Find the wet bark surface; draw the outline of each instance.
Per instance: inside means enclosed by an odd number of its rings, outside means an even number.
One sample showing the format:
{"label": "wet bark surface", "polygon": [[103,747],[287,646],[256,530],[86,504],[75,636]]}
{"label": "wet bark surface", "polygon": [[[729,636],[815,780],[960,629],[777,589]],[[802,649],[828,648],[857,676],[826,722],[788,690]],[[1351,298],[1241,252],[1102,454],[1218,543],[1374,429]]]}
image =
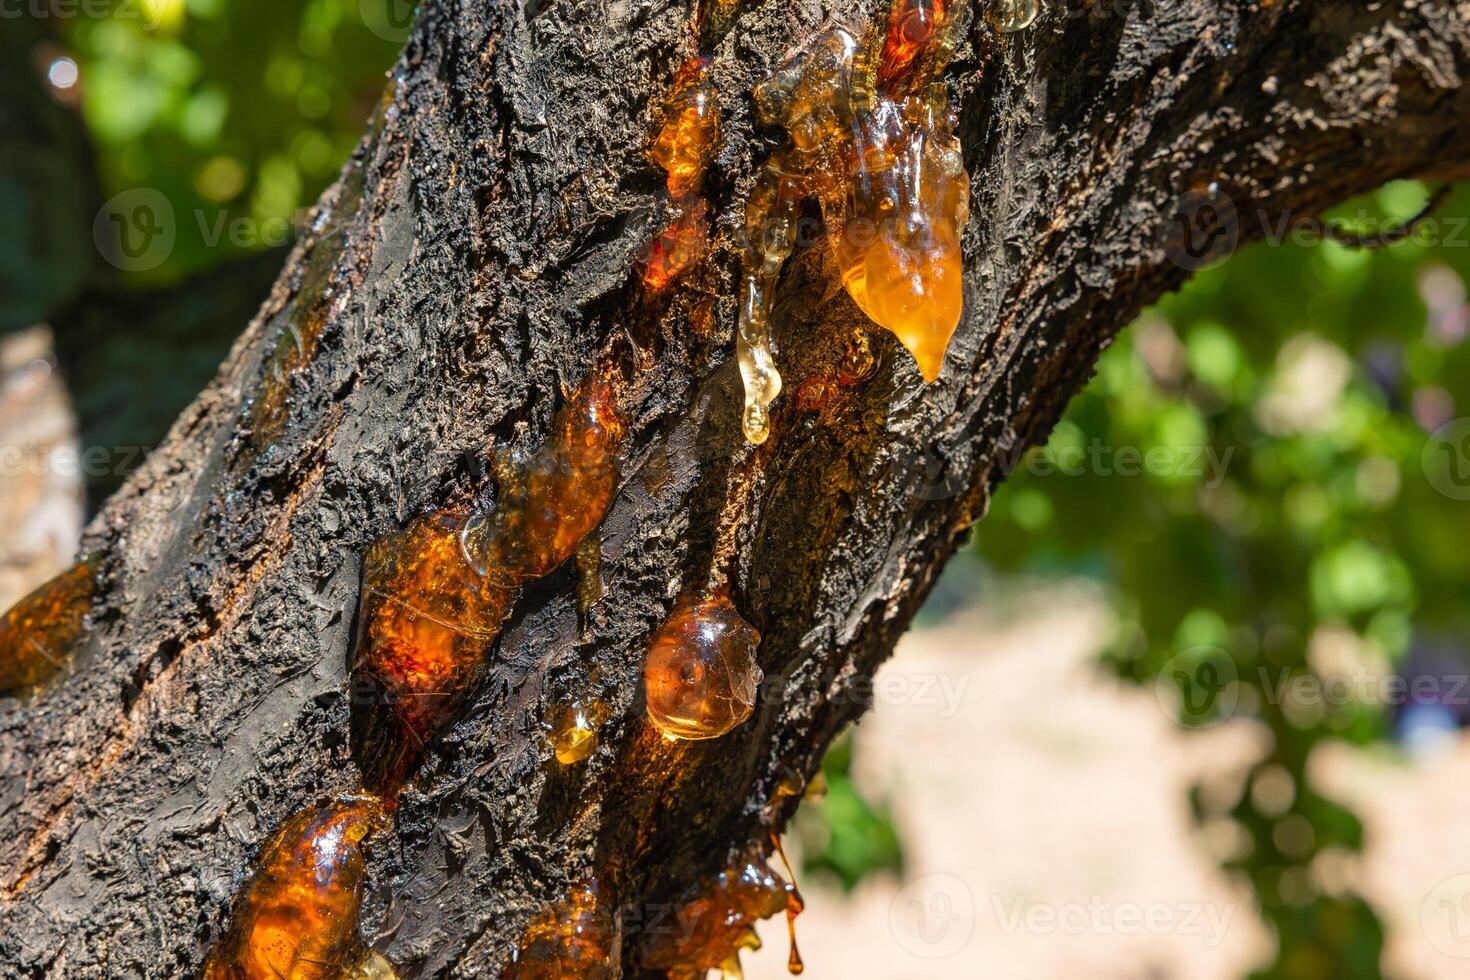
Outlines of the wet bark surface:
{"label": "wet bark surface", "polygon": [[[691,48],[688,7],[653,3],[432,3],[426,6],[366,137],[216,378],[88,528],[84,547],[101,554],[101,603],[68,677],[28,700],[0,700],[0,972],[8,976],[188,976],[199,968],[263,839],[305,803],[356,789],[347,670],[363,549],[415,515],[486,491],[489,449],[540,445],[555,409],[598,356],[621,345],[631,362],[620,486],[599,532],[601,596],[591,605],[572,565],[522,591],[481,687],[421,768],[390,835],[371,839],[363,935],[407,976],[500,976],[527,920],[593,872],[622,918],[624,972],[638,975],[637,936],[655,909],[765,835],[767,807],[786,768],[812,773],[833,736],[867,708],[864,688],[1021,448],[1042,440],[1110,340],[1143,306],[1185,280],[1202,246],[1220,251],[1394,177],[1463,178],[1470,158],[1470,10],[1456,2],[1072,2],[1018,35],[996,36],[978,18],[949,73],[974,196],[966,238],[966,312],[938,383],[924,386],[910,358],[885,332],[871,332],[878,367],[867,381],[801,397],[803,386],[832,376],[862,315],[843,292],[819,235],[808,235],[783,275],[773,320],[785,385],[765,447],[744,445],[733,347],[739,213],[757,168],[781,134],[753,131],[750,88],[828,17],[862,27],[879,5],[747,5],[710,54],[721,97],[723,141],[705,188],[722,242],[702,271],[656,302],[637,286],[637,257],[665,216],[662,176],[644,155],[661,96]],[[647,640],[682,593],[705,583],[721,513],[734,516],[732,597],[764,637],[758,656],[766,677],[752,719],[714,742],[668,744],[644,720],[640,669]],[[574,767],[558,766],[540,725],[559,703],[599,693],[612,708],[596,754]],[[1184,225],[1208,207],[1233,219],[1193,237]]]}

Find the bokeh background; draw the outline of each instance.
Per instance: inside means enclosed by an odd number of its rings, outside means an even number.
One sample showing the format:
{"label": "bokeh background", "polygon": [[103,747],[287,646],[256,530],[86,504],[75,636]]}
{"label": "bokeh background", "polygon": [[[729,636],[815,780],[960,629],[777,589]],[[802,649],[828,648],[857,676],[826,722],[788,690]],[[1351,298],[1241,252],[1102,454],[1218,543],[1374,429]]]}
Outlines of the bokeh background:
{"label": "bokeh background", "polygon": [[[1141,317],[1108,352],[1046,447],[1025,454],[874,687],[874,709],[827,756],[824,795],[810,793],[788,838],[810,906],[799,929],[811,978],[986,978],[1429,980],[1470,976],[1470,743],[1462,732],[1470,716],[1470,304],[1470,192],[1453,188],[1427,221],[1406,225],[1439,189],[1400,181],[1320,216],[1294,216],[1276,240],[1237,250]],[[0,50],[0,606],[69,564],[83,520],[137,463],[210,376],[266,291],[301,218],[358,140],[413,15],[402,0],[30,0],[7,11]],[[784,974],[784,930],[776,923],[747,971],[758,978]],[[944,486],[919,459],[912,475],[922,493],[952,493]],[[1371,250],[1338,243],[1353,234],[1382,241]]]}

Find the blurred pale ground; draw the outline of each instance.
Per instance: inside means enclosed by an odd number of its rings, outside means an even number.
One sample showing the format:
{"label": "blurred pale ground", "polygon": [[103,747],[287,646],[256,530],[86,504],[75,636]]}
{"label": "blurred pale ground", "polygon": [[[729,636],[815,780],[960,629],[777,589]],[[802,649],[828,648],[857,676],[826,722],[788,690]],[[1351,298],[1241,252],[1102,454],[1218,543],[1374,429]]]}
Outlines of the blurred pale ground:
{"label": "blurred pale ground", "polygon": [[9,607],[15,600],[71,563],[80,535],[83,504],[75,425],[64,383],[55,375],[49,330],[38,328],[0,337],[0,611]]}
{"label": "blurred pale ground", "polygon": [[[1194,828],[1186,795],[1195,782],[1238,794],[1245,768],[1264,752],[1263,734],[1253,722],[1238,720],[1205,730],[1187,730],[1174,723],[1153,690],[1120,681],[1095,662],[1115,627],[1105,600],[1089,585],[1014,587],[906,636],[880,674],[878,703],[856,730],[855,777],[867,796],[888,802],[898,826],[908,865],[901,881],[889,874],[868,878],[850,896],[818,879],[804,883],[809,908],[798,924],[810,980],[989,978],[1024,980],[1080,975],[1097,980],[1228,980],[1270,959],[1272,940],[1252,907],[1250,890],[1218,869],[1222,842]],[[1470,935],[1462,927],[1470,886],[1470,837],[1455,834],[1461,815],[1470,811],[1470,744],[1459,738],[1427,761],[1408,763],[1387,751],[1327,743],[1312,760],[1316,788],[1352,806],[1366,822],[1367,846],[1364,857],[1319,861],[1323,889],[1352,885],[1367,896],[1387,928],[1384,973],[1395,980],[1449,980],[1470,975]],[[34,330],[0,338],[0,608],[68,564],[80,532],[83,504],[72,415],[64,389],[53,372],[47,331]],[[767,950],[745,957],[752,980],[785,977],[784,924],[774,920],[761,927]]]}
{"label": "blurred pale ground", "polygon": [[[867,795],[890,803],[909,862],[901,882],[890,875],[865,880],[850,897],[815,880],[804,885],[809,907],[797,926],[810,980],[976,980],[1050,980],[1074,976],[1097,980],[1223,980],[1240,977],[1269,960],[1274,942],[1254,910],[1250,889],[1221,872],[1207,832],[1195,830],[1185,794],[1198,781],[1238,794],[1246,765],[1265,751],[1262,730],[1248,720],[1192,731],[1177,726],[1151,689],[1123,683],[1094,663],[1113,626],[1106,602],[1089,587],[1053,584],[986,602],[907,635],[881,673],[899,691],[915,692],[906,704],[880,701],[856,728],[855,775]],[[1360,862],[1345,858],[1323,870],[1361,888],[1387,928],[1384,974],[1396,980],[1447,980],[1469,976],[1470,936],[1457,933],[1438,902],[1463,899],[1464,882],[1436,890],[1443,880],[1470,869],[1470,838],[1455,833],[1470,804],[1470,745],[1461,740],[1430,764],[1412,764],[1335,742],[1317,755],[1320,789],[1351,804],[1367,823],[1367,850]],[[759,930],[767,948],[746,958],[749,978],[771,980],[785,976],[785,926],[773,920]],[[954,714],[916,694],[927,677],[943,678],[961,696]]]}

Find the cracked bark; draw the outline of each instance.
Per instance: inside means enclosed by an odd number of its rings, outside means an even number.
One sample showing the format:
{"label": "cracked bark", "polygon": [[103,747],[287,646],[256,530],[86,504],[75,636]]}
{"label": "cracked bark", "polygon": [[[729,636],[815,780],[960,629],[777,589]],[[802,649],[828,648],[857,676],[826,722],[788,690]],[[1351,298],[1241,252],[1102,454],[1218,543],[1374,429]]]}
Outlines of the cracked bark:
{"label": "cracked bark", "polygon": [[[490,445],[538,445],[557,403],[612,335],[628,332],[648,355],[634,381],[620,490],[599,533],[604,597],[582,618],[570,567],[524,591],[500,640],[489,680],[427,760],[389,838],[372,840],[364,934],[408,975],[498,976],[528,917],[594,870],[624,913],[624,971],[635,975],[638,914],[720,867],[730,849],[754,841],[783,766],[811,773],[834,734],[864,710],[854,686],[882,661],[1019,449],[1042,440],[1111,338],[1144,306],[1187,277],[1172,227],[1200,193],[1235,210],[1241,241],[1394,178],[1458,179],[1470,168],[1470,8],[1449,0],[1075,3],[1004,39],[977,23],[950,71],[975,198],[965,240],[967,309],[939,383],[924,388],[907,356],[881,332],[877,375],[812,413],[794,397],[803,380],[831,370],[845,333],[862,322],[820,246],[801,249],[784,273],[774,322],[787,389],[736,540],[736,604],[762,632],[765,681],[753,719],[720,741],[668,748],[642,720],[642,647],[681,590],[701,582],[714,546],[714,521],[742,471],[739,377],[731,355],[737,252],[727,241],[698,282],[658,311],[639,300],[633,267],[663,208],[660,176],[642,154],[658,100],[689,47],[685,5],[466,2],[426,6],[372,128],[217,377],[88,529],[86,547],[103,552],[103,603],[70,677],[29,702],[0,701],[0,973],[23,976],[184,976],[197,969],[262,838],[314,797],[353,790],[346,669],[361,555],[369,540],[457,494],[481,490]],[[754,174],[776,134],[752,133],[750,87],[827,15],[859,25],[879,7],[868,2],[748,6],[713,54],[726,136],[705,190],[728,240]],[[613,708],[597,755],[577,767],[558,768],[537,727],[549,707],[583,691],[596,664]],[[289,420],[277,434],[251,429],[252,406],[273,384],[289,394]],[[280,342],[309,351],[306,367],[285,376],[266,367]],[[713,296],[714,330],[695,330],[702,296]]]}

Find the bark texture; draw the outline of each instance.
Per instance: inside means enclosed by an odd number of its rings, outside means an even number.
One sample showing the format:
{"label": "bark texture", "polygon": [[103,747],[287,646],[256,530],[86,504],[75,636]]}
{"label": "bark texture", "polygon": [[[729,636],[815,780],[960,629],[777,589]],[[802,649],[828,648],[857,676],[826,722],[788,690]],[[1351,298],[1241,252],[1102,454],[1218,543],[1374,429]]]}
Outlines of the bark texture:
{"label": "bark texture", "polygon": [[[87,549],[103,552],[103,604],[70,678],[30,701],[0,701],[0,973],[14,977],[188,976],[199,966],[263,837],[306,802],[354,787],[346,672],[363,548],[416,513],[483,489],[489,446],[538,446],[563,393],[620,333],[641,350],[619,491],[600,531],[602,597],[583,616],[571,567],[524,591],[501,638],[488,682],[426,762],[389,838],[372,840],[364,934],[408,976],[499,976],[528,917],[594,871],[624,913],[624,971],[636,976],[636,923],[763,833],[764,811],[785,766],[810,774],[833,736],[865,708],[856,691],[886,655],[1019,449],[1042,440],[1117,329],[1189,273],[1176,230],[1200,197],[1237,215],[1225,232],[1247,241],[1284,214],[1306,214],[1396,177],[1462,178],[1470,158],[1470,8],[1453,0],[1147,0],[1051,5],[1032,29],[1000,38],[978,19],[950,72],[975,199],[965,239],[967,309],[938,384],[923,386],[909,357],[880,331],[875,376],[824,399],[798,398],[804,380],[830,373],[859,314],[820,245],[800,250],[783,275],[774,324],[787,387],[757,466],[739,431],[740,383],[731,345],[738,252],[729,243],[757,166],[779,135],[752,131],[750,88],[827,17],[858,26],[883,11],[876,0],[749,4],[712,52],[725,137],[705,191],[727,241],[700,276],[656,309],[636,289],[635,261],[665,208],[661,177],[643,155],[660,96],[692,47],[684,4],[444,0],[426,4],[368,135],[217,377],[89,527]],[[714,517],[737,494],[735,603],[764,636],[759,658],[767,678],[753,718],[722,740],[669,746],[644,723],[640,675],[644,644],[682,590],[702,583],[715,545]],[[575,768],[554,763],[538,727],[549,708],[597,684],[613,707],[598,754]],[[284,423],[270,424],[255,404],[284,398]]]}

